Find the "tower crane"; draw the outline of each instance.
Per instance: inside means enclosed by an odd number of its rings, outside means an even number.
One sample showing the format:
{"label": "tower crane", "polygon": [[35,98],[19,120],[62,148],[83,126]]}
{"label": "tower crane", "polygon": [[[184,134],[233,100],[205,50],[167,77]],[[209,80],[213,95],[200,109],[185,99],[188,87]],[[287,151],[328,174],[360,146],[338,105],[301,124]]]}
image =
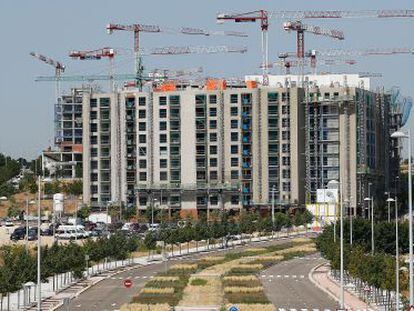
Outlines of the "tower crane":
{"label": "tower crane", "polygon": [[370,10],[348,11],[329,10],[327,11],[274,11],[258,10],[256,11],[241,13],[219,13],[217,16],[217,22],[222,23],[228,21],[233,21],[237,23],[250,22],[255,22],[260,21],[261,25],[262,39],[262,57],[263,79],[263,84],[266,85],[268,84],[268,47],[268,31],[271,19],[284,20],[295,20],[299,21],[305,19],[325,19],[360,18],[414,18],[414,10]]}
{"label": "tower crane", "polygon": [[140,32],[155,33],[159,33],[163,32],[170,33],[175,33],[189,35],[199,35],[203,36],[220,35],[240,37],[247,37],[247,34],[239,32],[213,32],[203,29],[194,28],[188,27],[183,27],[179,29],[175,29],[163,27],[156,25],[134,24],[129,25],[113,24],[108,24],[106,27],[108,34],[111,34],[115,31],[128,31],[133,32],[134,36],[135,69],[137,86],[138,85],[141,90],[142,88],[142,83],[140,80],[140,76],[143,72],[143,68],[140,50]]}
{"label": "tower crane", "polygon": [[54,128],[55,126],[54,141],[55,145],[59,144],[62,140],[62,135],[59,123],[60,123],[62,110],[60,94],[60,83],[62,76],[62,74],[65,70],[65,66],[60,62],[38,53],[34,52],[30,52],[29,54],[34,57],[43,62],[51,66],[55,69],[54,81],[56,82],[55,91],[56,101],[54,107]]}
{"label": "tower crane", "polygon": [[[269,67],[283,67],[285,70],[285,74],[291,74],[290,69],[292,67],[312,66],[312,61],[308,59],[293,60],[289,60],[285,53],[278,57],[282,59],[271,64],[269,64]],[[358,62],[357,61],[353,59],[325,59],[321,60],[320,64],[327,66],[340,65],[344,64],[347,65],[354,65]],[[312,74],[316,74],[315,70]]]}
{"label": "tower crane", "polygon": [[283,23],[283,29],[288,32],[292,31],[296,31],[297,35],[297,57],[299,60],[300,73],[301,81],[299,82],[303,83],[304,67],[303,63],[305,55],[305,50],[304,33],[307,32],[332,38],[334,39],[343,40],[345,39],[343,32],[338,30],[330,30],[322,28],[318,26],[304,24],[300,21],[292,22],[291,21]]}
{"label": "tower crane", "polygon": [[[400,55],[405,54],[407,55],[414,54],[414,48],[402,47],[398,47],[394,48],[379,48],[357,49],[339,49],[317,50],[314,49],[306,51],[304,55],[305,57],[310,59],[310,61],[305,63],[311,67],[315,74],[317,65],[320,56],[325,57],[337,58],[340,57],[355,57],[378,56],[383,56]],[[298,58],[297,53],[295,52],[284,52],[279,54],[279,58],[287,62],[289,62],[285,59],[292,58]],[[345,63],[349,62],[349,64],[353,64],[350,62],[355,62],[355,60],[345,60]],[[326,60],[323,61],[326,63]]]}
{"label": "tower crane", "polygon": [[[155,48],[148,50],[142,50],[144,55],[176,55],[199,54],[237,53],[245,53],[248,49],[245,47],[231,47],[223,45],[218,46],[193,46],[171,47]],[[132,79],[136,80],[137,74],[113,74],[112,77],[107,75],[85,75],[67,76],[59,77],[59,81],[65,82],[76,81],[90,82],[93,81],[106,81],[112,79],[116,81],[127,81]],[[95,53],[85,54],[80,51],[74,51],[70,54],[87,59],[99,59],[102,57],[100,53],[94,54]],[[57,76],[38,76],[34,81],[40,82],[57,81]],[[141,73],[140,79],[144,81],[152,81],[154,78],[154,74],[145,74]],[[177,75],[183,75],[186,71],[176,71]],[[117,51],[115,48],[114,50],[115,56]],[[198,67],[197,72],[201,71]],[[171,75],[174,72],[170,72]]]}

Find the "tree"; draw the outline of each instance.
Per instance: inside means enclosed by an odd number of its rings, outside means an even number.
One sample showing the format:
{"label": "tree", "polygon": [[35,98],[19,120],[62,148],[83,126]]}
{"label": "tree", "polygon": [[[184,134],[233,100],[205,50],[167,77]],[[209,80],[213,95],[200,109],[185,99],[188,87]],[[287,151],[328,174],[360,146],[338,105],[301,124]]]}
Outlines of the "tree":
{"label": "tree", "polygon": [[62,191],[64,192],[69,195],[80,196],[83,192],[83,185],[82,181],[78,180],[74,181],[73,182],[64,184]]}
{"label": "tree", "polygon": [[144,244],[149,251],[149,258],[151,255],[151,251],[155,250],[156,248],[156,240],[157,242],[155,235],[156,234],[151,231],[148,231],[146,235],[145,234]]}
{"label": "tree", "polygon": [[9,206],[7,216],[12,218],[20,216],[21,211],[14,197],[11,197],[9,200],[10,205]]}
{"label": "tree", "polygon": [[79,210],[78,209],[77,216],[83,220],[84,220],[89,217],[89,216],[91,212],[91,207],[87,205],[83,205]]}

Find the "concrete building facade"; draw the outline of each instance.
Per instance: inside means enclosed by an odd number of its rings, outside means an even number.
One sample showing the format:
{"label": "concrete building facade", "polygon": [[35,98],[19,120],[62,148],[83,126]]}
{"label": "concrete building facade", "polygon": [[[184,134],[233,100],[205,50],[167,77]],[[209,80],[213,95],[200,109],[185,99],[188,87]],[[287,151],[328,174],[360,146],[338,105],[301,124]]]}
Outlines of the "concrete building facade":
{"label": "concrete building facade", "polygon": [[286,82],[265,87],[250,83],[240,85],[209,87],[202,85],[182,85],[166,90],[141,91],[130,89],[108,93],[83,92],[83,163],[84,201],[93,205],[101,205],[111,201],[144,211],[150,206],[168,210],[168,213],[197,214],[223,209],[238,213],[241,209],[268,208],[273,199],[278,208],[303,206],[308,203],[316,203],[316,189],[325,188],[328,182],[334,179],[342,181],[344,195],[352,206],[363,208],[363,199],[369,182],[375,183],[378,190],[386,188],[386,183],[391,179],[389,166],[389,98],[384,93],[368,91],[360,87],[337,84],[319,85],[315,82],[302,87]]}

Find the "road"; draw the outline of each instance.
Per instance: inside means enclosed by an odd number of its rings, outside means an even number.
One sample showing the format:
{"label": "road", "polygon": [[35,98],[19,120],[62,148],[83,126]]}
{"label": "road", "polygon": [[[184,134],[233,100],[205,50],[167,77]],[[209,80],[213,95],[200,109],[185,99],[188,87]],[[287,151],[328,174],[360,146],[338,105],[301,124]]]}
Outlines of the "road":
{"label": "road", "polygon": [[[64,311],[68,310],[75,311],[93,311],[91,310],[108,311],[119,310],[121,305],[125,303],[129,303],[132,299],[150,278],[159,272],[164,271],[165,267],[165,263],[157,263],[145,267],[141,266],[129,271],[122,272],[100,282],[84,292],[76,298],[71,301],[68,307],[62,307],[57,310]],[[184,262],[212,254],[212,252],[207,253],[193,254],[179,258],[175,258],[171,263],[178,261]],[[274,241],[255,243],[253,246],[258,245],[262,246],[286,243],[289,239],[283,239]],[[124,288],[122,281],[128,278],[133,281],[133,286],[129,289]],[[234,251],[240,251],[244,248],[252,247],[252,243],[247,245],[236,247]],[[226,252],[231,252],[234,250],[226,250]]]}
{"label": "road", "polygon": [[267,296],[279,311],[291,311],[295,310],[302,311],[308,310],[313,311],[322,310],[320,311],[336,310],[337,304],[334,300],[325,293],[316,287],[309,279],[308,275],[311,269],[325,261],[317,254],[305,257],[293,259],[273,266],[261,273],[260,277]]}

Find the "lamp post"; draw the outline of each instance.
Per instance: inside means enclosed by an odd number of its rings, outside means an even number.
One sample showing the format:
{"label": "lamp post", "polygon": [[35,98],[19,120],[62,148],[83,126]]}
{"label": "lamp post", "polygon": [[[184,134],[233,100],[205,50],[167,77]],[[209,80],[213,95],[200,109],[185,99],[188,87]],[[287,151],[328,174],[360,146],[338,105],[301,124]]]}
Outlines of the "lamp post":
{"label": "lamp post", "polygon": [[273,185],[272,188],[272,212],[271,210],[272,214],[272,235],[273,235],[275,220],[275,202],[274,195],[275,189],[275,185]]}
{"label": "lamp post", "polygon": [[[374,254],[374,248],[375,250],[374,243],[374,219],[373,208],[371,207],[372,212],[371,215],[371,253]],[[373,205],[372,199],[371,197],[367,197],[363,200],[366,201],[368,202],[369,209],[371,204],[372,207]]]}
{"label": "lamp post", "polygon": [[38,294],[37,309],[39,311],[41,311],[41,238],[40,234],[41,220],[41,214],[40,216],[41,208],[41,178],[39,175],[38,180],[38,197],[37,222],[37,290]]}
{"label": "lamp post", "polygon": [[393,201],[395,204],[395,236],[396,234],[395,242],[396,246],[395,250],[396,272],[396,301],[396,310],[399,310],[399,303],[400,305],[399,298],[399,238],[398,217],[398,210],[397,197],[395,197],[395,199],[388,197],[387,202],[389,207]]}
{"label": "lamp post", "polygon": [[340,193],[339,207],[340,209],[340,262],[340,309],[343,310],[344,308],[344,259],[343,230],[343,198],[342,183],[335,180],[328,181],[328,185],[337,185],[337,187]]}
{"label": "lamp post", "polygon": [[390,200],[390,193],[389,191],[384,193],[386,194],[384,195],[387,195],[387,201],[386,199],[387,204],[387,208],[388,216],[387,214],[388,223],[392,222],[391,221],[391,216],[390,205],[392,201],[393,203],[392,199],[390,202],[389,198]]}
{"label": "lamp post", "polygon": [[412,157],[411,150],[411,133],[409,129],[407,133],[401,131],[397,131],[392,134],[391,138],[397,139],[401,138],[404,139],[408,139],[408,193],[409,215],[409,299],[410,309],[413,305],[414,301],[414,295],[413,262],[413,223],[412,200],[412,180],[411,155]]}
{"label": "lamp post", "polygon": [[[371,213],[371,208],[368,202],[368,210],[367,208],[368,215],[368,219],[369,219],[374,216]],[[371,198],[371,188],[372,184],[370,181],[368,184],[368,198]]]}
{"label": "lamp post", "polygon": [[349,214],[350,226],[350,245],[354,244],[353,243],[353,218],[352,211],[350,207],[350,201],[349,199],[345,199],[344,202],[345,203]]}

